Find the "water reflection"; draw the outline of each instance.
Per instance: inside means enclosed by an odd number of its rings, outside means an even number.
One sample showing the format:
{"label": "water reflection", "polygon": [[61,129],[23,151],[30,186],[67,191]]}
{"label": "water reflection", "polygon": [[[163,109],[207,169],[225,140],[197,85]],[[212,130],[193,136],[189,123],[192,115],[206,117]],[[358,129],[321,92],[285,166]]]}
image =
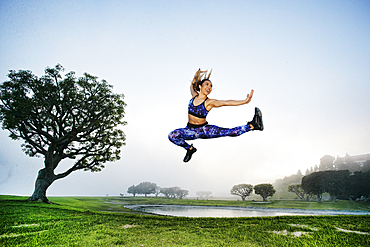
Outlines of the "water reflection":
{"label": "water reflection", "polygon": [[206,206],[199,206],[177,205],[125,205],[125,207],[133,210],[161,215],[172,216],[197,217],[249,217],[272,216],[297,215],[359,215],[370,214],[370,212],[358,211],[327,210],[314,210],[292,209],[275,208],[273,209],[269,208],[249,207],[228,207]]}

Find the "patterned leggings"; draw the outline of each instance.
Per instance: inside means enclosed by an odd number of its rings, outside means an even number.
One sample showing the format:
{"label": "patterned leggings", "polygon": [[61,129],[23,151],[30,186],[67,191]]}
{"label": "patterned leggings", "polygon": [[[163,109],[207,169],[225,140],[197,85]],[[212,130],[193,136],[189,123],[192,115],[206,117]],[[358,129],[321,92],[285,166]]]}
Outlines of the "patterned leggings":
{"label": "patterned leggings", "polygon": [[249,125],[245,125],[232,128],[223,128],[213,125],[208,125],[207,122],[204,126],[198,127],[192,126],[188,126],[184,128],[180,128],[173,131],[168,135],[169,140],[175,144],[184,148],[187,150],[190,149],[190,145],[184,141],[186,140],[203,139],[215,138],[227,136],[238,136],[243,134],[252,130]]}

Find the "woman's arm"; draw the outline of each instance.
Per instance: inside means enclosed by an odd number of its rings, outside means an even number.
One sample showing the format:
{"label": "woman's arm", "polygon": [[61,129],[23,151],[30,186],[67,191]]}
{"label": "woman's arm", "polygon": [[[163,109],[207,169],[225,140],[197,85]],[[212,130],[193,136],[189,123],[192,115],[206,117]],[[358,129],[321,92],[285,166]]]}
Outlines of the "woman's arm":
{"label": "woman's arm", "polygon": [[206,108],[208,111],[212,109],[213,107],[232,106],[237,106],[247,104],[251,101],[254,92],[253,88],[250,93],[250,94],[247,95],[246,99],[242,100],[218,100],[212,99],[208,100],[206,107]]}

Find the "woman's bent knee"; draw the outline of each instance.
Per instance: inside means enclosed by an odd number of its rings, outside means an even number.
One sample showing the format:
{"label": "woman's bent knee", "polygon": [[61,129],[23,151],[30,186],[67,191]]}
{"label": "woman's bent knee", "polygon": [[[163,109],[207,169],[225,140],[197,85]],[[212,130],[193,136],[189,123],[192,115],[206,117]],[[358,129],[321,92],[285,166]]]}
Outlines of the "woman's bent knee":
{"label": "woman's bent knee", "polygon": [[168,139],[172,142],[178,138],[179,133],[175,130],[175,131],[170,132],[168,136]]}

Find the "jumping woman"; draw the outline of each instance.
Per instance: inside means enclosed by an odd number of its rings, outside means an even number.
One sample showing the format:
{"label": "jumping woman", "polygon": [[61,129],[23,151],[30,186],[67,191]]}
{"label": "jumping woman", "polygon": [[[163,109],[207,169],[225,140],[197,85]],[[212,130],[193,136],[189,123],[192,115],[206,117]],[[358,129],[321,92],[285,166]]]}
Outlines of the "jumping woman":
{"label": "jumping woman", "polygon": [[252,130],[263,130],[262,114],[258,107],[255,108],[255,114],[252,121],[248,122],[247,125],[240,126],[233,128],[223,128],[213,125],[209,125],[205,118],[211,109],[224,106],[237,106],[247,104],[251,101],[254,90],[251,91],[244,100],[223,100],[209,99],[208,96],[212,90],[212,83],[209,78],[211,74],[211,71],[207,76],[207,71],[202,71],[199,69],[196,73],[191,83],[190,88],[192,98],[189,103],[188,108],[188,125],[184,128],[177,129],[171,132],[168,137],[171,142],[186,149],[187,150],[186,155],[183,160],[184,162],[188,162],[197,150],[193,145],[189,145],[185,140],[204,139],[214,138],[228,136],[238,136],[243,134]]}

